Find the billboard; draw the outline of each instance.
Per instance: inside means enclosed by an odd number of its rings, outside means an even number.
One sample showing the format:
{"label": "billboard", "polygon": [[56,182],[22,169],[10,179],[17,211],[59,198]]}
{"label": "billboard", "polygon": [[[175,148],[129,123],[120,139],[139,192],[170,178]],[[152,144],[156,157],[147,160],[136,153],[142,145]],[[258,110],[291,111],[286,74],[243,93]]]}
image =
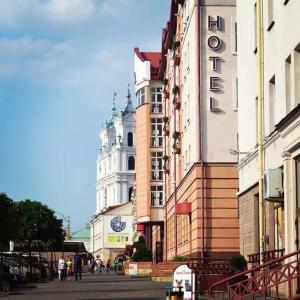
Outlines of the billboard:
{"label": "billboard", "polygon": [[132,225],[133,217],[131,216],[111,215],[113,216],[105,216],[104,223],[104,248],[125,248],[125,246],[131,243],[132,239],[133,229]]}

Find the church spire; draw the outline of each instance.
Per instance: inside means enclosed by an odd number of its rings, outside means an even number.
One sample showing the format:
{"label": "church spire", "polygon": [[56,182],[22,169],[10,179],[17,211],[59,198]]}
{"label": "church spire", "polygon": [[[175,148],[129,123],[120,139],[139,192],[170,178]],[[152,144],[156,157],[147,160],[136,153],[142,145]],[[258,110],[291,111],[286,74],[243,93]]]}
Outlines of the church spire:
{"label": "church spire", "polygon": [[116,100],[116,95],[117,95],[115,91],[112,98],[113,105],[112,103],[112,116],[116,116],[118,114],[117,111],[115,100]]}
{"label": "church spire", "polygon": [[123,116],[127,115],[129,113],[133,113],[134,111],[134,109],[132,105],[130,89],[130,85],[128,82],[127,87],[127,91],[126,102],[125,107],[122,113]]}
{"label": "church spire", "polygon": [[127,106],[132,104],[131,97],[130,89],[130,85],[128,82],[127,86],[128,90],[127,91],[127,97],[126,95],[127,100],[126,104]]}

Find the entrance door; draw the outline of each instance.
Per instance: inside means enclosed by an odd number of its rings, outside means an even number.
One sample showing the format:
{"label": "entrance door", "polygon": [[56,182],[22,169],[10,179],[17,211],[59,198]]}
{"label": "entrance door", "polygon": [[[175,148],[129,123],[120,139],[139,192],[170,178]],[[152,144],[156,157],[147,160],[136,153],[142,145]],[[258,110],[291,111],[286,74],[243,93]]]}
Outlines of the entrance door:
{"label": "entrance door", "polygon": [[161,241],[157,241],[156,243],[155,256],[156,256],[155,258],[155,262],[158,263],[162,262],[163,260],[163,243]]}

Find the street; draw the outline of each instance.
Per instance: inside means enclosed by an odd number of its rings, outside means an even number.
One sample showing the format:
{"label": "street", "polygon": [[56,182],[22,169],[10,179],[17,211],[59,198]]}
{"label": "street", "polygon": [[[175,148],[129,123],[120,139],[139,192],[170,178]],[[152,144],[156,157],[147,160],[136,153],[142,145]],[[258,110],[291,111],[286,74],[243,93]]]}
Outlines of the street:
{"label": "street", "polygon": [[118,276],[111,274],[96,274],[92,275],[88,274],[83,274],[82,281],[76,282],[73,277],[71,281],[60,282],[56,279],[45,283],[29,284],[17,290],[5,295],[0,295],[1,299],[31,300],[34,299],[50,300],[57,299],[68,299],[81,300],[86,299],[90,300],[103,299],[123,299],[121,300],[134,299],[161,300],[164,299],[166,283],[159,283],[153,282],[146,278],[131,278],[123,276]]}

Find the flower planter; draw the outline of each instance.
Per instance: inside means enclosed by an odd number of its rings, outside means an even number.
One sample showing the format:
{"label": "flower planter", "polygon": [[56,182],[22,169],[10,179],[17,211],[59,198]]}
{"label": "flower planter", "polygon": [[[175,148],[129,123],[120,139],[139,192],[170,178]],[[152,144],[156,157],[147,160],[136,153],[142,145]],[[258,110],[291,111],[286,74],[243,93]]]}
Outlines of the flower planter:
{"label": "flower planter", "polygon": [[177,54],[174,58],[174,62],[175,66],[179,66],[180,64],[180,56],[178,55]]}
{"label": "flower planter", "polygon": [[[130,262],[126,261],[124,264],[125,275],[127,276],[136,277],[149,277],[149,275],[152,271],[152,261],[144,262]],[[132,268],[136,269],[136,272],[131,272],[130,270],[134,269]]]}
{"label": "flower planter", "polygon": [[176,110],[179,110],[181,106],[181,103],[179,99],[176,99],[174,102],[174,106]]}

